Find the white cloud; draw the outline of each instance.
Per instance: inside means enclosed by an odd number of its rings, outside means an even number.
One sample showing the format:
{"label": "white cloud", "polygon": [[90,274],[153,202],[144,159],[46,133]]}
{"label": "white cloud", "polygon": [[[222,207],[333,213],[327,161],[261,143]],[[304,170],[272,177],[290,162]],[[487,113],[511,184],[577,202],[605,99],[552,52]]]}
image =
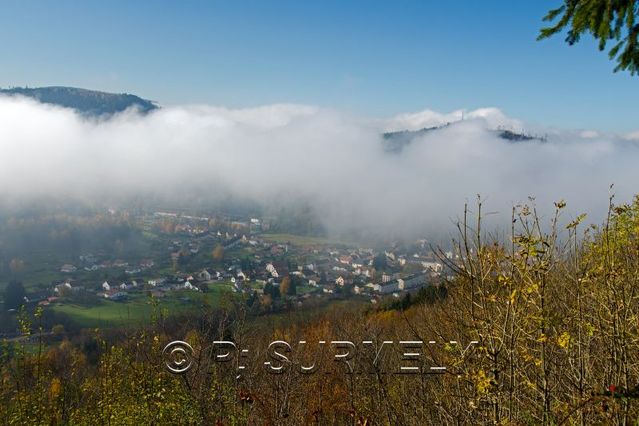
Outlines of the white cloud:
{"label": "white cloud", "polygon": [[501,126],[517,130],[522,129],[522,123],[518,120],[512,119],[504,115],[502,111],[497,108],[482,108],[471,111],[457,110],[447,113],[441,113],[428,109],[418,112],[400,114],[387,120],[384,127],[384,131],[413,130],[417,130],[425,128],[441,126],[450,123],[455,123],[463,119],[472,120],[481,120],[491,127],[496,128]]}
{"label": "white cloud", "polygon": [[639,130],[624,135],[624,138],[630,140],[635,140],[639,141]]}
{"label": "white cloud", "polygon": [[35,198],[51,194],[86,198],[99,201],[119,196],[157,195],[188,200],[189,194],[198,199],[218,200],[228,194],[271,206],[284,206],[304,200],[314,207],[330,230],[357,229],[399,232],[449,230],[451,218],[457,217],[466,201],[472,202],[476,194],[483,194],[492,210],[501,211],[499,219],[503,224],[513,204],[536,195],[540,206],[552,206],[553,201],[565,198],[574,214],[587,210],[593,220],[605,214],[608,186],[615,182],[620,199],[627,199],[637,191],[639,144],[611,135],[553,130],[547,143],[511,143],[498,138],[493,129],[499,125],[521,130],[525,126],[492,107],[468,112],[466,121],[422,136],[395,155],[384,151],[380,134],[387,129],[418,129],[461,119],[460,110],[445,115],[432,111],[400,115],[383,122],[345,115],[337,111],[302,105],[274,105],[248,109],[231,109],[202,105],[167,107],[145,116],[129,111],[107,120],[86,120],[68,110],[43,105],[24,99],[0,97],[0,199]]}
{"label": "white cloud", "polygon": [[584,130],[580,132],[580,137],[587,139],[592,139],[596,138],[600,136],[599,132],[598,132],[594,130]]}

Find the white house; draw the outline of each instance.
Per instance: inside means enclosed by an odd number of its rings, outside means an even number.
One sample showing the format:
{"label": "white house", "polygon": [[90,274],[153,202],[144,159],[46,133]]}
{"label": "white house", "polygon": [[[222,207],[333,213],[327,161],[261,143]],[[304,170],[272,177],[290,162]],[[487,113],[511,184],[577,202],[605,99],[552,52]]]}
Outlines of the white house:
{"label": "white house", "polygon": [[374,285],[374,290],[379,293],[384,294],[389,294],[395,292],[399,290],[399,284],[398,280],[394,280],[383,283]]}
{"label": "white house", "polygon": [[73,265],[69,264],[66,264],[62,266],[60,270],[63,273],[71,273],[76,272],[77,268]]}
{"label": "white house", "polygon": [[266,266],[267,273],[268,271],[274,279],[279,277],[279,275],[272,263],[268,263]]}
{"label": "white house", "polygon": [[199,291],[199,289],[191,284],[191,282],[187,280],[183,285],[183,288],[188,290],[192,290]]}
{"label": "white house", "polygon": [[436,262],[422,261],[421,263],[422,265],[425,269],[429,269],[434,272],[438,273],[442,272],[443,268],[443,264]]}
{"label": "white house", "polygon": [[198,278],[201,280],[206,281],[210,281],[212,277],[210,273],[205,269],[198,274]]}
{"label": "white house", "polygon": [[417,273],[419,274],[415,274],[402,278],[404,279],[398,279],[399,285],[399,290],[405,290],[414,288],[423,287],[426,283],[426,274],[422,273]]}
{"label": "white house", "polygon": [[55,286],[54,291],[55,293],[59,294],[65,291],[66,290],[72,290],[72,286],[68,282],[64,282],[66,283],[60,284]]}

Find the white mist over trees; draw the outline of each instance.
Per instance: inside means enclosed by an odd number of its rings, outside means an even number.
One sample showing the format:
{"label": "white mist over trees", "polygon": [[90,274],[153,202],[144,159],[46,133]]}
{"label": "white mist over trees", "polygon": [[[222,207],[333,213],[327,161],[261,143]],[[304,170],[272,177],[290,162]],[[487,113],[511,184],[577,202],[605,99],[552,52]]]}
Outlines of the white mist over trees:
{"label": "white mist over trees", "polygon": [[[618,199],[629,200],[639,181],[639,142],[631,136],[606,135],[597,132],[531,128],[493,108],[447,114],[425,111],[382,120],[359,117],[328,109],[299,105],[272,105],[248,109],[231,109],[201,105],[166,107],[145,115],[130,110],[107,119],[88,119],[68,110],[25,99],[0,96],[0,198],[26,200],[52,196],[69,197],[95,202],[116,197],[156,196],[183,198],[187,194],[200,199],[219,200],[231,196],[269,206],[285,206],[301,202],[311,205],[330,231],[361,230],[383,233],[431,232],[449,228],[466,203],[480,193],[501,224],[510,214],[511,206],[533,195],[540,207],[552,208],[552,201],[566,199],[571,213],[589,212],[591,221],[603,218],[610,183],[614,183]],[[385,152],[381,135],[385,131],[439,126],[451,122],[457,123],[424,134],[396,153]],[[501,127],[547,134],[547,142],[510,142],[499,138],[494,130]]]}

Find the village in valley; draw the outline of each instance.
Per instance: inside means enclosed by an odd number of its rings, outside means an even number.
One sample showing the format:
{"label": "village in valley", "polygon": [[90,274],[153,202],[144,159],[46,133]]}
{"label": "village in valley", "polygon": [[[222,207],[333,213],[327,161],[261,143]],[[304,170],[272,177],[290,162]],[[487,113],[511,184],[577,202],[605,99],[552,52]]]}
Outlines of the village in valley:
{"label": "village in valley", "polygon": [[[215,304],[223,293],[240,297],[258,314],[325,304],[335,300],[350,299],[375,305],[388,301],[404,299],[424,288],[440,283],[446,277],[445,258],[452,259],[452,252],[442,252],[437,257],[426,239],[374,249],[350,242],[272,232],[269,220],[253,217],[232,220],[228,218],[192,216],[175,212],[152,212],[128,218],[146,238],[152,240],[155,250],[145,251],[145,257],[115,258],[112,253],[84,253],[58,266],[57,279],[27,294],[26,302],[74,316],[80,308],[83,316],[90,315],[91,310],[106,304],[126,306],[134,301],[148,300],[163,301],[170,311],[172,304],[180,304],[188,311],[189,305],[207,300]],[[123,214],[112,211],[113,215]]]}

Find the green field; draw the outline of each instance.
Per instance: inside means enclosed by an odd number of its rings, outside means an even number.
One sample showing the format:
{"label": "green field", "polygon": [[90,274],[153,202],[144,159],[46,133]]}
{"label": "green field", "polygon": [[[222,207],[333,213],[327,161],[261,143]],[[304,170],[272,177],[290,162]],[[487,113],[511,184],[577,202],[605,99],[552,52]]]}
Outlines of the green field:
{"label": "green field", "polygon": [[353,242],[321,237],[303,236],[291,234],[261,234],[260,237],[266,241],[270,241],[275,243],[282,244],[289,243],[296,246],[306,246],[310,245],[323,246],[357,246]]}
{"label": "green field", "polygon": [[212,306],[219,305],[223,294],[233,294],[229,284],[213,284],[207,293],[200,293],[189,291],[173,292],[161,299],[155,299],[158,303],[155,308],[148,296],[141,294],[136,295],[125,301],[118,301],[102,300],[98,306],[85,306],[69,303],[61,303],[53,305],[50,309],[67,315],[81,326],[86,328],[99,327],[103,328],[142,325],[151,323],[154,314],[171,315],[190,312],[197,312],[202,308],[202,304],[206,302]]}
{"label": "green field", "polygon": [[297,287],[297,295],[302,295],[306,293],[313,292],[318,290],[316,287],[304,285],[302,285]]}

